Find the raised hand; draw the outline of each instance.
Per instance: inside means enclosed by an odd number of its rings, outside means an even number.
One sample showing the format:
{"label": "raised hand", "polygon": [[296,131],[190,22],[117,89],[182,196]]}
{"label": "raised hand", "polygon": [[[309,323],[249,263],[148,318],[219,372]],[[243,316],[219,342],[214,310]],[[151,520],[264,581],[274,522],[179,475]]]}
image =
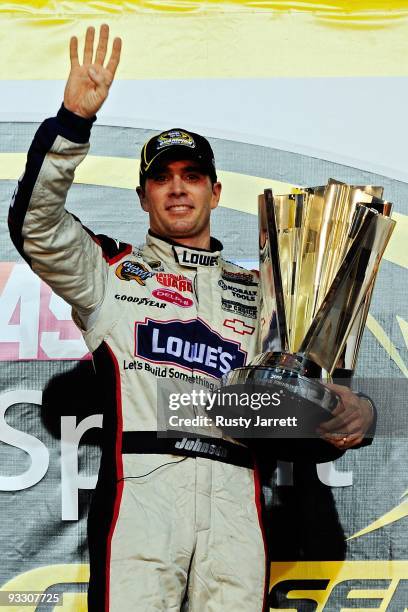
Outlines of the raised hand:
{"label": "raised hand", "polygon": [[94,43],[95,31],[94,27],[89,27],[86,32],[83,60],[82,66],[78,58],[78,37],[72,37],[70,41],[70,52],[71,68],[64,94],[64,105],[67,109],[84,118],[90,118],[94,116],[106,99],[120,60],[121,46],[122,42],[120,38],[114,38],[110,59],[105,67],[104,64],[107,51],[109,36],[109,25],[103,24],[100,29],[98,46],[94,57]]}

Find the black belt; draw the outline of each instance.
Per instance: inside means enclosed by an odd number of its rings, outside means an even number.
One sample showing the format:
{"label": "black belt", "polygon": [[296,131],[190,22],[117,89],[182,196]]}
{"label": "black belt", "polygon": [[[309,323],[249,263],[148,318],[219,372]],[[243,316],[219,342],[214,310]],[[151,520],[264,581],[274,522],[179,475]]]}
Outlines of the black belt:
{"label": "black belt", "polygon": [[137,453],[144,454],[172,454],[176,455],[206,458],[243,467],[254,468],[254,462],[251,453],[248,448],[235,444],[223,439],[201,436],[195,436],[180,432],[172,432],[172,437],[158,437],[157,432],[125,431],[122,435],[122,454],[129,454]]}

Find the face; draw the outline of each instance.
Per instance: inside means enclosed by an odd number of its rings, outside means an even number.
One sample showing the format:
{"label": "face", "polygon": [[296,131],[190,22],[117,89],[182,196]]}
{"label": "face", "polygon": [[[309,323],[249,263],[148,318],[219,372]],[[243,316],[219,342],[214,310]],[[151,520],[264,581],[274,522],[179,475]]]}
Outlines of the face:
{"label": "face", "polygon": [[208,248],[210,241],[210,216],[211,210],[217,207],[221,191],[221,183],[212,184],[208,175],[204,173],[197,162],[190,160],[164,162],[146,181],[144,189],[139,187],[137,191],[143,208],[149,214],[150,228],[156,234],[176,241],[187,246],[202,248]]}

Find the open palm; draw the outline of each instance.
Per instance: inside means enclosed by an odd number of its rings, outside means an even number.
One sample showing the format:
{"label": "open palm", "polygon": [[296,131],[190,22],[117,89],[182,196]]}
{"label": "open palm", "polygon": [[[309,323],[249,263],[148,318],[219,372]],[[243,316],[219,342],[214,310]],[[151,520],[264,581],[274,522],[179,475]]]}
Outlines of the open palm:
{"label": "open palm", "polygon": [[70,52],[71,68],[64,94],[64,106],[69,110],[85,118],[92,118],[101,107],[108,95],[109,89],[112,83],[119,63],[121,50],[121,38],[114,38],[111,56],[106,66],[104,66],[107,51],[109,36],[109,26],[105,24],[100,27],[99,39],[94,58],[94,44],[95,30],[92,26],[87,29],[84,48],[83,63],[79,64],[78,53],[78,38],[72,37],[70,41]]}

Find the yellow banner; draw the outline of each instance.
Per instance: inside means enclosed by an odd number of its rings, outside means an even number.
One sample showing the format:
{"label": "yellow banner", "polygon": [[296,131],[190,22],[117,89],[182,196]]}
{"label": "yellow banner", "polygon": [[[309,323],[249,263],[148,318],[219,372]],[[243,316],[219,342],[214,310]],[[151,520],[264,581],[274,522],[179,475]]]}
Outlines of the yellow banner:
{"label": "yellow banner", "polygon": [[0,40],[1,65],[0,79],[65,79],[68,66],[67,45],[70,35],[82,35],[87,25],[108,22],[114,34],[122,36],[126,50],[117,75],[118,79],[263,78],[273,77],[352,76],[404,76],[408,74],[408,63],[400,60],[408,55],[408,2],[388,1],[322,2],[253,2],[238,0],[230,2],[179,0],[173,2],[137,0],[122,2],[75,1],[60,3],[49,0],[33,0],[29,2],[1,3],[0,20],[3,35]]}

